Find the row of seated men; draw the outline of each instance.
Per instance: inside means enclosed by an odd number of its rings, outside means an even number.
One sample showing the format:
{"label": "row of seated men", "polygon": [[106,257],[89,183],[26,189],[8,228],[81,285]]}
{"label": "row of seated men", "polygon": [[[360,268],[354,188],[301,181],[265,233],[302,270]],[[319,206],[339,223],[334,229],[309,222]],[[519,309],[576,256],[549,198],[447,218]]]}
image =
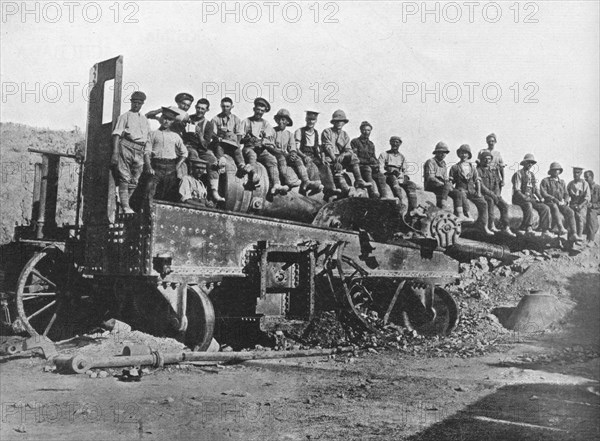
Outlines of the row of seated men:
{"label": "row of seated men", "polygon": [[[343,110],[333,112],[329,127],[320,136],[315,128],[319,112],[306,110],[305,125],[293,133],[286,129],[294,124],[287,109],[278,110],[274,118],[277,127],[273,128],[263,116],[271,110],[269,102],[261,97],[254,101],[253,115],[243,120],[232,113],[233,102],[228,96],[221,100],[221,112],[209,121],[205,115],[210,109],[209,100],[202,98],[196,102],[194,115],[187,114],[195,98],[187,93],[180,93],[174,98],[177,105],[153,110],[143,115],[140,111],[147,97],[142,91],[132,93],[130,110],[119,118],[113,132],[113,153],[111,163],[116,177],[121,205],[125,213],[133,213],[128,200],[145,172],[145,197],[205,204],[219,204],[225,201],[219,193],[219,174],[225,171],[225,153],[234,159],[240,178],[247,174],[250,184],[259,185],[257,161],[264,165],[269,177],[271,195],[287,193],[292,187],[299,187],[300,194],[315,194],[323,191],[325,201],[352,196],[355,192],[343,175],[344,170],[353,174],[355,188],[366,188],[370,197],[387,199],[402,198],[402,188],[407,192],[409,216],[418,216],[420,212],[417,202],[416,186],[406,174],[406,158],[399,151],[402,140],[397,136],[390,137],[390,149],[377,158],[371,137],[372,125],[365,121],[360,124],[360,136],[351,140],[343,127],[349,122]],[[485,234],[492,235],[497,232],[493,206],[499,206],[503,233],[513,236],[508,219],[508,205],[500,196],[504,181],[504,164],[500,153],[494,149],[497,137],[491,133],[486,140],[489,148],[479,151],[478,165],[473,164],[471,149],[466,143],[456,151],[460,161],[448,170],[444,159],[450,150],[445,143],[439,142],[424,167],[424,190],[435,193],[439,208],[447,208],[448,196],[453,200],[455,213],[462,222],[472,222]],[[537,161],[528,153],[521,163],[522,167],[512,178],[513,202],[523,208],[523,221],[518,230],[524,234],[532,233],[532,208],[537,210],[540,216],[539,228],[544,236],[552,236],[552,227],[561,235],[568,232],[573,239],[580,241],[587,221],[589,225],[588,239],[593,237],[598,228],[597,215],[600,187],[594,184],[592,171],[586,172],[586,180],[581,179],[582,168],[574,167],[574,180],[567,185],[558,177],[563,168],[554,162],[547,178],[543,179],[539,189],[531,168]],[[467,199],[477,206],[478,216],[475,221],[469,217]],[[159,119],[159,130],[150,131],[148,119]],[[185,163],[188,156],[189,176]]]}

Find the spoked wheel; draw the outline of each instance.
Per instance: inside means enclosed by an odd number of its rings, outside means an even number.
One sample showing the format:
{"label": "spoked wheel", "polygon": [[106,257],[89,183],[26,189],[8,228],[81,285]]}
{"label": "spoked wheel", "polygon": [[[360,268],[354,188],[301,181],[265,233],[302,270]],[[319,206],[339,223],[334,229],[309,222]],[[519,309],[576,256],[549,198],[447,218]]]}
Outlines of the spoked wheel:
{"label": "spoked wheel", "polygon": [[214,332],[215,322],[215,312],[211,301],[208,296],[207,292],[200,286],[195,285],[189,287],[187,294],[187,305],[186,309],[187,327],[182,339],[184,344],[194,351],[205,351],[210,346]]}
{"label": "spoked wheel", "polygon": [[[414,330],[418,333],[424,335],[448,335],[454,329],[458,322],[458,306],[450,294],[440,287],[416,285],[410,287],[413,292],[405,295],[402,304],[402,321],[404,326],[410,330]],[[426,301],[424,306],[421,300],[427,297],[427,289],[433,289],[433,295],[431,300]]]}
{"label": "spoked wheel", "polygon": [[15,300],[18,316],[11,326],[17,331],[26,331],[32,336],[41,335],[47,337],[54,326],[64,304],[69,268],[64,255],[62,251],[56,248],[47,248],[35,254],[27,263],[21,272],[18,280]]}

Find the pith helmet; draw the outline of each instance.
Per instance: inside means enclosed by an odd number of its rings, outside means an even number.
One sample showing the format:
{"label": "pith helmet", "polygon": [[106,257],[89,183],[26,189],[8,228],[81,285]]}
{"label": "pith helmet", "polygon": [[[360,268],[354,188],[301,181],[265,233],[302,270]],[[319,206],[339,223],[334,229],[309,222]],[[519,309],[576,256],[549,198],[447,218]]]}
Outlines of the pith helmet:
{"label": "pith helmet", "polygon": [[537,162],[535,159],[533,154],[529,153],[525,155],[523,160],[520,163],[521,167],[522,166],[529,162],[536,164]]}
{"label": "pith helmet", "polygon": [[461,154],[459,153],[464,152],[468,153],[470,160],[472,157],[472,153],[469,145],[467,144],[462,144],[457,150],[457,154]]}
{"label": "pith helmet", "polygon": [[561,174],[563,171],[563,169],[559,162],[552,162],[550,166],[548,172],[549,175],[551,171],[557,169],[558,171],[559,169]]}
{"label": "pith helmet", "polygon": [[334,112],[333,112],[331,121],[330,121],[332,124],[337,121],[342,121],[346,123],[348,123],[349,120],[346,117],[346,115],[344,111],[339,109]]}
{"label": "pith helmet", "polygon": [[447,144],[442,141],[441,141],[437,143],[433,152],[434,155],[439,152],[449,153],[449,149],[447,145]]}
{"label": "pith helmet", "polygon": [[275,114],[274,119],[277,123],[282,118],[287,120],[289,126],[293,126],[293,122],[289,112],[287,109],[282,108]]}

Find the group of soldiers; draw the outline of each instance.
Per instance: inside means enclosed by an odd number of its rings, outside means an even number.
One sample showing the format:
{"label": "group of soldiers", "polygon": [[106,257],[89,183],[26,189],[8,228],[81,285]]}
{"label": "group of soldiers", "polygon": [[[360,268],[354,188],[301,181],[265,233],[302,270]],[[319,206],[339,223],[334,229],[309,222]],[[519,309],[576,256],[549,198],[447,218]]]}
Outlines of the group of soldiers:
{"label": "group of soldiers", "polygon": [[[116,179],[121,207],[125,213],[133,213],[129,201],[142,176],[144,198],[178,201],[197,206],[217,206],[226,200],[219,193],[219,175],[226,170],[226,153],[235,163],[238,178],[248,175],[248,186],[260,186],[258,162],[266,168],[269,180],[269,195],[285,194],[296,186],[301,194],[311,195],[322,192],[326,201],[355,196],[357,189],[366,189],[371,198],[392,199],[408,197],[408,217],[417,217],[423,214],[417,202],[416,186],[406,174],[406,159],[399,149],[403,140],[398,136],[391,136],[389,150],[377,157],[374,144],[370,139],[372,125],[364,120],[360,125],[360,136],[352,140],[343,128],[348,120],[343,110],[335,110],[330,121],[331,125],[320,134],[315,128],[319,112],[307,110],[304,125],[293,133],[288,130],[294,123],[288,110],[282,108],[273,116],[277,126],[273,127],[263,116],[271,110],[270,102],[260,97],[254,100],[253,115],[242,120],[232,112],[234,102],[227,96],[220,101],[221,112],[209,121],[206,116],[211,103],[203,97],[195,103],[195,114],[187,114],[195,99],[190,93],[178,93],[175,98],[175,106],[164,107],[142,114],[141,109],[147,97],[142,91],[132,93],[130,110],[119,117],[113,132],[113,152],[111,162]],[[479,152],[477,164],[473,164],[470,146],[465,144],[456,151],[460,161],[448,169],[445,160],[450,148],[443,142],[439,142],[424,166],[424,189],[436,195],[438,208],[448,208],[448,196],[452,199],[456,216],[463,222],[473,222],[485,235],[497,234],[494,206],[498,206],[501,216],[502,232],[515,237],[509,226],[508,205],[500,195],[505,182],[503,159],[495,148],[496,136],[491,133],[486,139],[488,147]],[[587,171],[583,180],[581,167],[573,167],[573,180],[567,185],[559,176],[563,170],[559,163],[553,163],[539,187],[531,168],[536,162],[532,154],[526,154],[521,164],[522,168],[512,176],[513,202],[523,208],[523,220],[518,230],[523,234],[533,234],[532,208],[539,212],[539,231],[548,238],[553,227],[560,235],[569,234],[573,240],[581,240],[586,224],[588,239],[592,241],[598,229],[597,213],[600,208],[600,186],[594,183],[593,172]],[[477,206],[478,216],[476,220],[469,217],[467,199]],[[150,131],[148,119],[156,119],[161,123],[158,130]],[[344,171],[353,175],[354,184],[350,186]]]}

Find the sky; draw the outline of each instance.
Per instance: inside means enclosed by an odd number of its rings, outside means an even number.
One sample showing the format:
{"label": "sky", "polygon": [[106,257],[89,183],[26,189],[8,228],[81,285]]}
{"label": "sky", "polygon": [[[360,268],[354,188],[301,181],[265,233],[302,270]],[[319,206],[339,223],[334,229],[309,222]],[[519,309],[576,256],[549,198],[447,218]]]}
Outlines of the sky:
{"label": "sky", "polygon": [[188,91],[197,99],[204,96],[211,101],[210,117],[218,113],[221,96],[231,96],[235,103],[234,113],[244,118],[252,114],[252,101],[257,95],[269,98],[273,107],[269,119],[282,107],[291,111],[295,129],[302,125],[306,109],[321,111],[317,129],[325,129],[335,109],[344,109],[350,121],[345,128],[351,137],[358,136],[361,121],[370,121],[378,154],[389,148],[388,139],[394,134],[403,138],[401,150],[418,169],[441,139],[450,146],[449,163],[456,160],[455,150],[465,142],[476,152],[485,146],[485,136],[494,131],[510,175],[526,152],[537,157],[539,178],[544,177],[550,163],[559,160],[570,180],[570,166],[579,165],[600,172],[599,125],[599,1],[501,2],[201,2],[138,1],[134,2],[1,2],[0,76],[2,85],[0,120],[56,129],[85,128],[89,69],[97,62],[120,55],[124,56],[123,112],[128,109],[128,98],[134,90],[142,90],[148,95],[144,111],[171,104],[176,93]]}

